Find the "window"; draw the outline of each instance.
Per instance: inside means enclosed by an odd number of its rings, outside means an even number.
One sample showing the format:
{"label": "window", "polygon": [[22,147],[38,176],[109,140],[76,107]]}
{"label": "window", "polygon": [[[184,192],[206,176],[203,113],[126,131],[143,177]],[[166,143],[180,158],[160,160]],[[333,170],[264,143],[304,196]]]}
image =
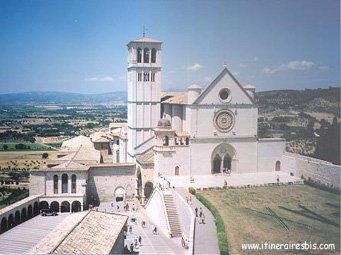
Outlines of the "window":
{"label": "window", "polygon": [[219,93],[219,97],[222,102],[229,102],[231,99],[231,92],[228,90],[230,89],[224,88],[220,90]]}
{"label": "window", "polygon": [[155,73],[151,73],[151,82],[155,82]]}
{"label": "window", "polygon": [[150,51],[148,48],[144,48],[144,63],[149,63]]}
{"label": "window", "polygon": [[138,81],[142,81],[142,73],[140,71],[138,74]]}
{"label": "window", "polygon": [[175,176],[179,176],[179,166],[176,166],[175,169]]}
{"label": "window", "polygon": [[164,145],[168,146],[169,144],[169,140],[168,136],[164,136],[163,139],[163,145]]}
{"label": "window", "polygon": [[67,174],[63,174],[62,177],[62,193],[68,193],[68,176]]}
{"label": "window", "polygon": [[186,145],[189,145],[189,138],[187,136],[186,141]]}
{"label": "window", "polygon": [[53,180],[54,194],[58,194],[58,176],[56,175],[54,175]]}
{"label": "window", "polygon": [[151,63],[155,63],[156,61],[156,50],[154,47],[151,51]]}
{"label": "window", "polygon": [[144,73],[144,81],[149,81],[149,73]]}
{"label": "window", "polygon": [[141,63],[142,61],[142,50],[143,49],[139,48],[137,50],[137,63]]}
{"label": "window", "polygon": [[72,183],[71,191],[72,193],[76,193],[76,175],[72,175],[71,181]]}

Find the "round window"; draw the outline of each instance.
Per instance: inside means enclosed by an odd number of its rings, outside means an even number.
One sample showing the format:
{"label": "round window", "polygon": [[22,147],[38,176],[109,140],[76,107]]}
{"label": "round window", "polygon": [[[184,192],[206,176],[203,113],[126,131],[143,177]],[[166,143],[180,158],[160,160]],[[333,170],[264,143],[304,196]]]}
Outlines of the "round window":
{"label": "round window", "polygon": [[231,95],[230,91],[226,88],[224,88],[220,90],[219,94],[220,100],[226,102],[230,100],[231,99]]}

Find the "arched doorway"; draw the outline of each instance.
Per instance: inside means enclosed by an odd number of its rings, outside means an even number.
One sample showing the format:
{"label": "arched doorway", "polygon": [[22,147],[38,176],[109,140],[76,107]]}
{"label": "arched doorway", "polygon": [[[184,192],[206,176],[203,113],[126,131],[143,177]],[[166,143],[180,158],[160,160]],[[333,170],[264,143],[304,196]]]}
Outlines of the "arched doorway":
{"label": "arched doorway", "polygon": [[34,216],[39,214],[39,206],[38,202],[35,202],[33,208],[33,212]]}
{"label": "arched doorway", "polygon": [[125,197],[125,193],[126,193],[125,189],[123,187],[119,187],[115,190],[114,194],[116,203],[117,202],[121,202],[124,201]]}
{"label": "arched doorway", "polygon": [[147,182],[145,183],[144,194],[144,195],[147,200],[150,196],[153,190],[153,183],[151,182]]}
{"label": "arched doorway", "polygon": [[20,211],[16,211],[15,214],[15,220],[14,224],[16,225],[20,224],[20,217],[21,219],[20,215]]}
{"label": "arched doorway", "polygon": [[70,203],[67,201],[63,201],[61,204],[61,210],[62,214],[64,212],[70,212]]}
{"label": "arched doorway", "polygon": [[6,231],[8,227],[7,224],[7,220],[5,217],[1,220],[1,224],[0,233],[2,233]]}
{"label": "arched doorway", "polygon": [[53,201],[50,205],[50,209],[55,212],[59,212],[59,203],[57,201]]}
{"label": "arched doorway", "polygon": [[28,208],[28,218],[31,218],[33,216],[33,212],[32,205],[29,205]]}
{"label": "arched doorway", "polygon": [[276,161],[275,166],[275,171],[280,171],[281,166],[281,162],[280,161]]}
{"label": "arched doorway", "polygon": [[81,210],[81,203],[78,201],[73,201],[72,204],[71,208],[72,206],[72,212],[80,212]]}
{"label": "arched doorway", "polygon": [[26,208],[23,208],[21,212],[21,222],[23,222],[27,219],[27,215]]}
{"label": "arched doorway", "polygon": [[225,171],[231,170],[232,171],[236,171],[236,164],[237,160],[236,156],[236,152],[233,146],[229,144],[224,143],[219,145],[213,150],[211,157],[211,173],[214,174],[221,173]]}
{"label": "arched doorway", "polygon": [[14,225],[14,218],[13,214],[10,214],[8,218],[8,228],[6,229],[9,229],[13,227]]}
{"label": "arched doorway", "polygon": [[137,195],[138,199],[140,199],[142,194],[142,178],[141,169],[142,168],[138,167],[137,172],[136,185],[137,183]]}
{"label": "arched doorway", "polygon": [[49,209],[49,207],[48,202],[44,201],[41,201],[39,205],[39,210],[45,209]]}
{"label": "arched doorway", "polygon": [[179,166],[176,166],[175,169],[175,176],[179,176]]}

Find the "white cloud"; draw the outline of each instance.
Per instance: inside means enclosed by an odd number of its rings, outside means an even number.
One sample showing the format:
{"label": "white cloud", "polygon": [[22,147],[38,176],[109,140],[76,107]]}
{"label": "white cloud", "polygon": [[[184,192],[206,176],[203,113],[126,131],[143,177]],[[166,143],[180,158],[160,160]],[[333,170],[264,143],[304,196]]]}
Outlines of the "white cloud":
{"label": "white cloud", "polygon": [[327,65],[323,65],[318,67],[320,68],[318,69],[324,70],[328,70],[331,68]]}
{"label": "white cloud", "polygon": [[87,81],[105,82],[112,82],[114,80],[113,77],[107,76],[105,77],[94,77],[84,79]]}
{"label": "white cloud", "polygon": [[283,71],[297,70],[301,71],[310,69],[315,66],[315,63],[309,61],[303,60],[301,61],[291,61],[285,64],[283,64],[279,66],[271,68],[272,67],[265,67],[263,68],[263,72],[267,74],[272,74]]}
{"label": "white cloud", "polygon": [[204,66],[200,64],[196,63],[190,66],[187,66],[186,68],[187,70],[196,71],[201,69],[205,67]]}

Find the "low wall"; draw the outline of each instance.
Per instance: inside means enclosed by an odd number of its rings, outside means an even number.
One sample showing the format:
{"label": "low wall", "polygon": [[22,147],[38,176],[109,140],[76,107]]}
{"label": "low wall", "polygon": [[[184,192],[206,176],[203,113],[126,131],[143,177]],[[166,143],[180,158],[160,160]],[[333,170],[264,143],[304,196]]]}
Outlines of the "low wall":
{"label": "low wall", "polygon": [[291,173],[299,177],[303,176],[305,179],[309,179],[309,178],[315,182],[325,185],[329,187],[340,189],[340,180],[341,166],[333,164],[329,162],[321,160],[292,153],[285,153],[283,156],[282,170],[286,172]]}

